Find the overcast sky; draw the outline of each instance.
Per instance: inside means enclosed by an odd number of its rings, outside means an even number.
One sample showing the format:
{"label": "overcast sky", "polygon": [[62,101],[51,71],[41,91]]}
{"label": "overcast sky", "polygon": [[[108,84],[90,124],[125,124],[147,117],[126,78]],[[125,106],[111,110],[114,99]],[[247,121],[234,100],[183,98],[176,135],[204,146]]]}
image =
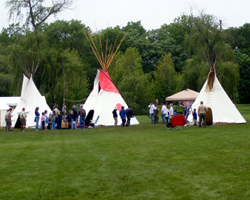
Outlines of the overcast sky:
{"label": "overcast sky", "polygon": [[[79,20],[94,31],[107,28],[108,27],[113,27],[118,25],[121,27],[126,26],[127,23],[131,21],[135,22],[140,20],[143,27],[148,30],[160,28],[164,24],[169,24],[177,17],[183,14],[190,14],[190,8],[194,7],[198,10],[205,10],[205,14],[211,14],[222,20],[225,29],[229,27],[238,27],[250,22],[250,0],[74,0],[74,4],[71,6],[72,10],[66,10],[59,14],[56,18],[52,17],[46,22],[51,22],[58,19],[61,20],[68,20],[75,19]],[[5,8],[5,4],[6,0],[0,0],[0,31],[2,27],[7,28],[9,23],[8,18],[8,8]],[[49,3],[51,0],[47,0]]]}

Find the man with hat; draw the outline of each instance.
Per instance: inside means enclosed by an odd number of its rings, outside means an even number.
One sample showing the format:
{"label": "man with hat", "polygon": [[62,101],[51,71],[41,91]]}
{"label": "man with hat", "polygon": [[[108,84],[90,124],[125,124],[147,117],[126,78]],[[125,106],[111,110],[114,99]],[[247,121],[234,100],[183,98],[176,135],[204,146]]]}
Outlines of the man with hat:
{"label": "man with hat", "polygon": [[12,122],[11,124],[11,120],[12,114],[11,116],[12,108],[10,107],[5,116],[5,120],[7,125],[7,130],[5,131],[12,131],[11,126]]}
{"label": "man with hat", "polygon": [[21,131],[24,132],[24,129],[26,125],[26,117],[25,108],[23,108],[20,114],[19,113],[21,124]]}

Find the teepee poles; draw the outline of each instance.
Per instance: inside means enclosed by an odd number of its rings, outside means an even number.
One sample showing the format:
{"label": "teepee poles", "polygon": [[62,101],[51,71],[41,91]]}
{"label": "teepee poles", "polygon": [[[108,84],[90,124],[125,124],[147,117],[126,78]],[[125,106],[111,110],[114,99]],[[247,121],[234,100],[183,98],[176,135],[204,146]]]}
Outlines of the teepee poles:
{"label": "teepee poles", "polygon": [[[108,31],[107,34],[105,48],[103,48],[103,47],[100,35],[98,37],[98,48],[89,32],[87,34],[83,31],[90,45],[93,52],[101,66],[104,71],[107,71],[115,55],[119,49],[128,32],[126,32],[120,41],[118,45],[117,44],[120,33],[117,34],[114,44],[109,44],[108,35]],[[100,50],[97,49],[99,48]]]}

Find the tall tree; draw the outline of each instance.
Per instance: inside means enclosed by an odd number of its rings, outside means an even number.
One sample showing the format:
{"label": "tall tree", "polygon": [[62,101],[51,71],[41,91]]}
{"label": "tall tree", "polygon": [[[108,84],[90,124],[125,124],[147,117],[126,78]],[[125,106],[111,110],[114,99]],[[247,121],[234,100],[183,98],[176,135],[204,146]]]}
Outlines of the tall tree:
{"label": "tall tree", "polygon": [[165,97],[168,96],[169,96],[176,92],[178,88],[180,85],[179,81],[180,77],[177,73],[174,68],[174,64],[172,60],[171,53],[169,53],[162,56],[161,62],[160,64],[156,66],[156,71],[155,69],[154,76],[155,78],[153,82],[154,82],[154,91],[155,97],[161,100],[162,101],[164,101]]}
{"label": "tall tree", "polygon": [[142,59],[140,53],[135,48],[129,47],[125,53],[119,52],[115,57],[109,69],[109,73],[112,80],[115,84],[123,97],[128,104],[130,104],[133,110],[137,114],[143,114],[142,109],[146,108],[149,101],[153,101],[153,91],[152,93],[153,88],[148,76],[148,74],[144,74],[142,67]]}
{"label": "tall tree", "polygon": [[[25,15],[25,24],[23,24],[27,27],[32,26],[34,30],[36,47],[38,52],[40,51],[40,47],[41,35],[38,34],[40,25],[46,21],[51,15],[55,15],[59,13],[61,11],[67,8],[72,4],[72,0],[63,0],[51,1],[52,6],[47,7],[44,0],[8,0],[6,3],[6,7],[10,8],[9,9],[9,19],[11,19],[15,18],[19,20],[20,23]],[[37,69],[40,64],[42,57],[34,57],[36,58],[32,61],[36,67],[33,68],[34,70],[30,72],[28,68],[26,68],[25,72],[28,77],[31,73],[34,77],[34,75]],[[24,61],[25,63],[25,58],[20,57],[18,62],[22,62],[22,66],[25,66]],[[26,11],[24,15],[23,11]],[[29,71],[28,73],[27,75],[27,71]]]}

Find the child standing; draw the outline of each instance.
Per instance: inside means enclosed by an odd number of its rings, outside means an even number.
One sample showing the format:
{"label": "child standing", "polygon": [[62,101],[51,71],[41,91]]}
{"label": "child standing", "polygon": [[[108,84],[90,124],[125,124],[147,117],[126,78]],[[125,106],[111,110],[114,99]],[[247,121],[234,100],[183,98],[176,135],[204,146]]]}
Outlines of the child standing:
{"label": "child standing", "polygon": [[193,122],[194,124],[192,125],[197,125],[197,116],[196,109],[194,109],[193,114]]}
{"label": "child standing", "polygon": [[42,126],[42,130],[44,130],[45,124],[45,113],[43,111],[41,118]]}

